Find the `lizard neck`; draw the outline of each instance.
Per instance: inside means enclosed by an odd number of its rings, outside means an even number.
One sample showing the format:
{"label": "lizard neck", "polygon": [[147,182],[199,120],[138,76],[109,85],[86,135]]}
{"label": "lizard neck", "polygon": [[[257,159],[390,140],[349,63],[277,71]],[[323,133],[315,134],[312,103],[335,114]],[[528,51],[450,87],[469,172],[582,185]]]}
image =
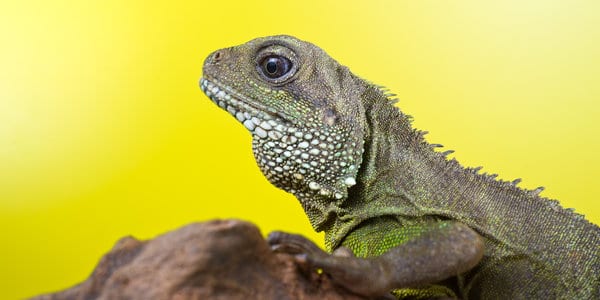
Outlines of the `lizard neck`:
{"label": "lizard neck", "polygon": [[[394,205],[402,210],[408,216],[421,217],[425,215],[433,215],[454,219],[479,219],[492,216],[483,216],[481,210],[459,211],[455,205],[460,203],[476,207],[488,206],[492,203],[509,207],[515,202],[532,201],[535,208],[548,202],[536,195],[544,188],[530,191],[515,187],[519,180],[513,182],[499,181],[495,179],[496,175],[478,174],[479,168],[466,168],[460,165],[456,159],[449,159],[445,156],[453,151],[443,152],[434,151],[440,145],[428,143],[423,136],[427,133],[412,127],[412,117],[401,112],[378,86],[366,90],[364,98],[365,111],[369,112],[367,116],[368,128],[364,146],[363,162],[359,171],[357,186],[352,190],[345,205],[354,206],[357,200],[368,206],[371,202],[377,203],[380,199],[394,199]],[[379,202],[378,207],[390,206]]]}
{"label": "lizard neck", "polygon": [[[427,133],[412,127],[412,117],[401,112],[394,104],[395,100],[390,100],[380,88],[373,86],[365,92],[364,99],[365,110],[369,112],[366,117],[368,125],[367,135],[364,145],[363,163],[360,170],[359,179],[360,186],[355,189],[355,193],[374,195],[386,190],[402,191],[411,194],[415,194],[420,198],[433,188],[427,184],[435,180],[447,180],[439,175],[447,173],[464,172],[465,170],[455,159],[448,160],[445,153],[441,153],[434,150],[438,145],[428,143],[423,136]],[[437,186],[437,192],[444,194],[443,187]]]}

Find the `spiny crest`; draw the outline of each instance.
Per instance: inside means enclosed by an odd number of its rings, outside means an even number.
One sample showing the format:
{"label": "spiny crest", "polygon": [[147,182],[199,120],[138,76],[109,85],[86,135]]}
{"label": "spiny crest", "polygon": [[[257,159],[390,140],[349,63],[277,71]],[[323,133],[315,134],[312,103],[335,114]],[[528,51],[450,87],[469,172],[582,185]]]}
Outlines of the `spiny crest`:
{"label": "spiny crest", "polygon": [[373,84],[383,95],[390,103],[390,104],[394,105],[398,103],[399,101],[396,94],[391,92],[387,87],[382,86]]}
{"label": "spiny crest", "polygon": [[[556,200],[540,196],[540,194],[545,188],[541,186],[531,190],[524,189],[517,186],[522,180],[520,177],[511,181],[504,181],[497,178],[498,174],[479,173],[483,167],[479,166],[474,168],[464,167],[454,158],[449,159],[448,156],[456,151],[452,150],[440,151],[437,150],[444,147],[442,144],[430,143],[425,140],[425,136],[429,131],[422,131],[413,127],[412,131],[420,144],[435,153],[438,158],[446,164],[446,167],[458,172],[467,172],[475,176],[483,176],[488,184],[494,184],[504,189],[514,189],[545,204],[550,206],[555,212],[565,212],[575,219],[590,222],[586,220],[584,215],[578,213],[572,208],[565,208]],[[413,117],[402,112],[395,104],[399,101],[395,94],[386,87],[370,83],[377,88],[393,107],[397,117],[408,121],[409,125],[412,127]]]}
{"label": "spiny crest", "polygon": [[574,208],[566,208],[561,205],[558,200],[548,198],[540,196],[540,193],[546,189],[542,185],[534,189],[530,190],[524,189],[517,186],[523,180],[520,178],[515,179],[512,181],[506,181],[497,179],[498,174],[489,174],[485,173],[481,174],[477,173],[483,168],[481,166],[474,168],[467,168],[466,170],[473,174],[477,176],[483,176],[486,180],[489,183],[498,185],[505,189],[515,189],[523,193],[528,196],[537,200],[547,205],[555,211],[558,212],[565,212],[575,219],[580,220],[586,220],[589,224],[589,221],[585,219],[585,216],[576,212]]}

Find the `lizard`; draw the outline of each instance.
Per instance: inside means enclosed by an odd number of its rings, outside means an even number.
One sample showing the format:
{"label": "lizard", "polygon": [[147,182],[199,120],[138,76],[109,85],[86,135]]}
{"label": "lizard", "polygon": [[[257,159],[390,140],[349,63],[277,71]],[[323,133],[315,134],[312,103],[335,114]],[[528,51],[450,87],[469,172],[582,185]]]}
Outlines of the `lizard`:
{"label": "lizard", "polygon": [[200,89],[216,104],[236,118],[252,135],[252,150],[258,166],[269,182],[297,197],[315,231],[324,231],[327,252],[300,235],[272,232],[267,239],[274,250],[292,254],[310,271],[317,270],[332,277],[336,283],[358,294],[373,297],[396,297],[406,299],[442,298],[483,299],[600,299],[600,228],[572,210],[563,208],[556,200],[540,197],[541,187],[531,191],[517,187],[518,182],[501,181],[477,168],[464,167],[424,139],[425,132],[412,127],[412,117],[404,113],[396,106],[397,98],[386,89],[357,76],[314,44],[285,35],[257,38],[237,46],[216,50],[205,59]]}

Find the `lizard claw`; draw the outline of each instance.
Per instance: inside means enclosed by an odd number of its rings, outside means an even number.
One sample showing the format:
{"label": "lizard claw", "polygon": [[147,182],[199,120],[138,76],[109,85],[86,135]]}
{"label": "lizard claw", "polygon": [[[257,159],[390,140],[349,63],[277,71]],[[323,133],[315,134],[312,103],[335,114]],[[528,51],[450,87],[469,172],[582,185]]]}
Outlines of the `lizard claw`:
{"label": "lizard claw", "polygon": [[275,231],[270,233],[267,237],[267,242],[270,246],[273,251],[291,254],[294,255],[298,254],[317,255],[329,255],[321,249],[314,243],[308,239],[303,236],[295,234],[291,234],[278,231]]}
{"label": "lizard claw", "polygon": [[267,242],[273,251],[293,255],[298,266],[306,273],[314,272],[316,270],[320,269],[319,261],[325,259],[329,254],[324,251],[311,241],[303,236],[276,231],[270,233],[267,238]]}

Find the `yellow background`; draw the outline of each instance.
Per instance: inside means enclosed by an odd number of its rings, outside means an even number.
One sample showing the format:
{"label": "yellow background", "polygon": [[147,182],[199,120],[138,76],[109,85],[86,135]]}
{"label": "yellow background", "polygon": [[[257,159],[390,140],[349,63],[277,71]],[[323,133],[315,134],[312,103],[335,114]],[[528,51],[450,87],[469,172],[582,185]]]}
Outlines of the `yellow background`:
{"label": "yellow background", "polygon": [[214,49],[242,43],[254,37],[285,33],[316,43],[360,76],[390,88],[399,95],[401,109],[415,117],[415,126],[430,131],[429,140],[457,151],[453,156],[467,166],[484,165],[484,171],[499,173],[502,179],[524,178],[522,187],[546,186],[545,196],[560,199],[565,206],[574,208],[596,224],[600,222],[598,195],[600,168],[600,9],[599,1],[336,1],[193,1],[135,2],[134,1],[0,1],[0,294],[1,299],[13,299],[64,288],[85,279],[103,253],[125,234],[146,239],[194,221],[233,217],[255,221],[264,233],[276,229],[304,233],[321,244],[321,235],[313,233],[296,199],[271,186],[261,175],[251,155],[249,134],[239,123],[208,100],[197,86],[203,60]]}

